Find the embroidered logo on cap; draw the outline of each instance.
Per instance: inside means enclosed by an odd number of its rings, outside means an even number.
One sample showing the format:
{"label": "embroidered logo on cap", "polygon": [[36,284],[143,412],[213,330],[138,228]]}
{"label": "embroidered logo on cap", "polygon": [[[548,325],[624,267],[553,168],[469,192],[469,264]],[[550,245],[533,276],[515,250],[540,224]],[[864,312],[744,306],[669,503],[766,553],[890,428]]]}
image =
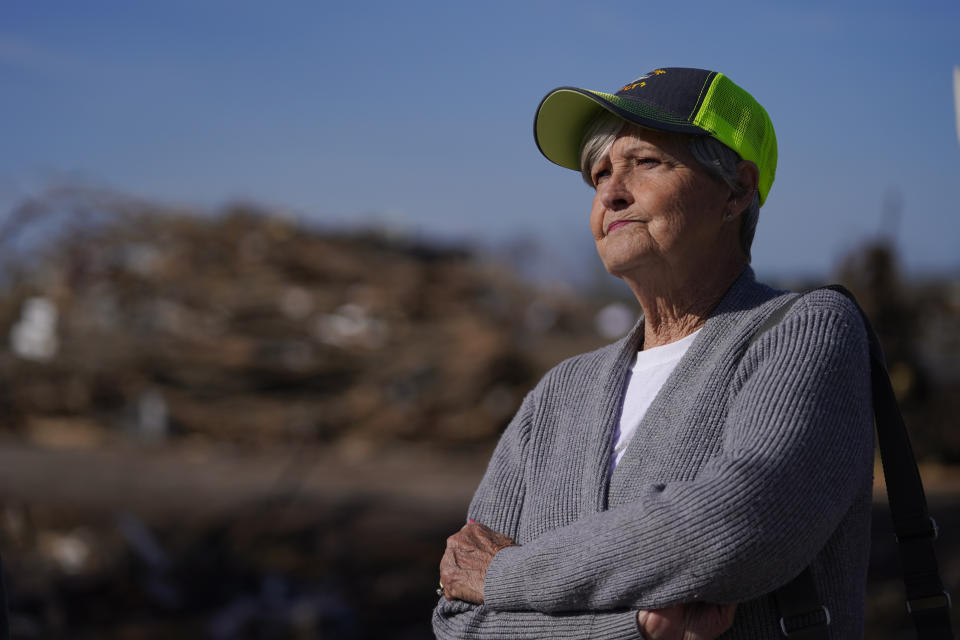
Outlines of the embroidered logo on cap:
{"label": "embroidered logo on cap", "polygon": [[664,75],[668,72],[662,69],[657,69],[649,73],[636,79],[632,82],[622,87],[619,92],[629,91],[635,88],[640,88],[645,87],[647,83],[644,82],[652,76],[657,76]]}

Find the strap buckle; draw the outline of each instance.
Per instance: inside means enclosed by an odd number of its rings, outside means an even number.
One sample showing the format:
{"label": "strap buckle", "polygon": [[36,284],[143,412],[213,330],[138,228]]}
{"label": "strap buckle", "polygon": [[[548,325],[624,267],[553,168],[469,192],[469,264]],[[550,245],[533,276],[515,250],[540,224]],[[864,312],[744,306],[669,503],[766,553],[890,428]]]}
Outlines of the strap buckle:
{"label": "strap buckle", "polygon": [[790,616],[791,619],[804,618],[822,612],[822,621],[812,623],[795,627],[788,630],[788,626],[785,617],[781,617],[779,621],[780,627],[782,632],[785,637],[789,638],[795,634],[806,632],[815,629],[828,627],[831,623],[831,616],[828,608],[824,605],[820,605],[820,611],[815,609],[802,613]]}
{"label": "strap buckle", "polygon": [[899,543],[905,540],[928,537],[935,541],[939,538],[940,529],[936,521],[932,516],[928,516],[930,523],[930,528],[917,531],[911,532],[902,536],[896,534],[895,536],[897,543]]}
{"label": "strap buckle", "polygon": [[946,608],[948,609],[952,607],[952,600],[948,591],[943,590],[942,593],[923,597],[915,598],[911,600],[907,600],[906,605],[908,613],[912,614],[916,611],[922,611],[940,608]]}

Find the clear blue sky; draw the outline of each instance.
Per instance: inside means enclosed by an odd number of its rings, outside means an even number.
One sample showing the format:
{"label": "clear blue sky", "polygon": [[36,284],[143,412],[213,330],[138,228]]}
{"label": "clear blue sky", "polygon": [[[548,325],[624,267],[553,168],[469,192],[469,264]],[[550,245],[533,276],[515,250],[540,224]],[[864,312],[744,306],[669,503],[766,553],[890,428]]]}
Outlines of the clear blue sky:
{"label": "clear blue sky", "polygon": [[592,192],[573,174],[542,159],[532,140],[532,114],[542,95],[561,84],[610,90],[657,66],[696,66],[721,70],[753,93],[772,115],[780,145],[779,172],[761,219],[753,260],[760,274],[827,273],[846,250],[882,229],[884,200],[902,202],[896,240],[911,271],[960,272],[960,158],[952,91],[952,67],[960,62],[960,4],[956,0],[904,2],[601,2],[265,2],[170,0],[162,2],[4,0],[0,10],[0,213],[47,185],[69,182],[109,187],[139,195],[212,208],[240,198],[285,208],[317,219],[390,225],[430,237],[455,237],[496,245],[528,239],[539,244],[559,275],[596,268],[586,219]]}

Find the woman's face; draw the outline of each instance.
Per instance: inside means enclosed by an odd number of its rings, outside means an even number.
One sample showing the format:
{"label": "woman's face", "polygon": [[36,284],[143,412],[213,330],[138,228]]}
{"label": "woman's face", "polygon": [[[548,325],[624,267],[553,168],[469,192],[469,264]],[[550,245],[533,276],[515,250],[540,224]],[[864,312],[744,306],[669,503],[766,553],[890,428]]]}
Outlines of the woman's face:
{"label": "woman's face", "polygon": [[730,233],[721,234],[729,206],[730,188],[707,173],[693,157],[686,139],[678,135],[642,129],[629,131],[617,137],[608,151],[594,165],[591,174],[596,191],[591,212],[591,227],[599,254],[609,272],[620,277],[650,273],[663,269],[687,268],[707,261],[720,252],[737,251],[737,247],[725,246]]}

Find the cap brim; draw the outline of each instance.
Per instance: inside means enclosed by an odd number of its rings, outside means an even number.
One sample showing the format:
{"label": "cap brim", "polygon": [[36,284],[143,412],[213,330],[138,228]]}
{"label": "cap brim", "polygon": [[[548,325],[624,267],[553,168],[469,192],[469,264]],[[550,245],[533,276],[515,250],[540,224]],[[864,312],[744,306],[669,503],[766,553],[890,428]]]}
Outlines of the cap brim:
{"label": "cap brim", "polygon": [[[652,107],[624,99],[617,96],[571,87],[561,87],[546,94],[537,109],[534,122],[534,136],[538,148],[547,159],[563,167],[580,171],[580,145],[586,128],[596,115],[605,110],[630,122],[653,129],[679,133],[708,134],[706,130],[694,125],[679,121],[665,113],[654,113],[651,118]],[[636,113],[628,108],[647,113]]]}

